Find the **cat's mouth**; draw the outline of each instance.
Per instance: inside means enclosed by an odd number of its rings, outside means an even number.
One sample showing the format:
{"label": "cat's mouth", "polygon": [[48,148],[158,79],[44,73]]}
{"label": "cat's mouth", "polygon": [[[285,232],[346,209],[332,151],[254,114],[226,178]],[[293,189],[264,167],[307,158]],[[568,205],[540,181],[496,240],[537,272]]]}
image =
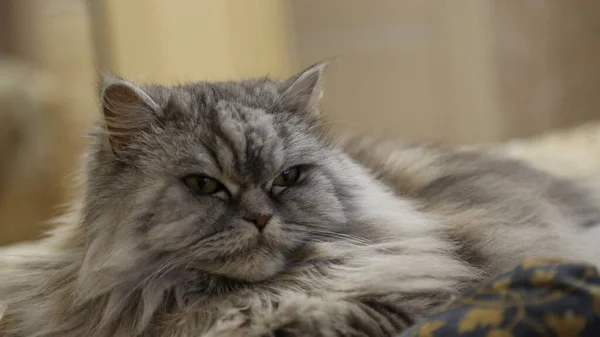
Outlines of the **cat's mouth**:
{"label": "cat's mouth", "polygon": [[277,237],[266,233],[257,233],[251,237],[236,251],[222,257],[218,267],[213,271],[217,274],[239,280],[253,282],[263,281],[274,276],[283,270],[286,266],[289,254],[293,247],[277,240]]}
{"label": "cat's mouth", "polygon": [[212,274],[247,282],[257,282],[266,280],[283,271],[294,254],[303,241],[292,239],[278,227],[274,226],[263,231],[249,230],[233,233],[237,239],[222,243],[222,246],[217,247],[208,254],[201,256],[195,265],[198,269]]}

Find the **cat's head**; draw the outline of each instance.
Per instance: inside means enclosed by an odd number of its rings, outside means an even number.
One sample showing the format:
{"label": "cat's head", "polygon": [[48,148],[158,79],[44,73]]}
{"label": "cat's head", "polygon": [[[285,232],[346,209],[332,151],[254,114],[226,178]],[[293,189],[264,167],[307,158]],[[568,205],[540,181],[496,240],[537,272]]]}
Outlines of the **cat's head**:
{"label": "cat's head", "polygon": [[351,172],[343,172],[339,152],[328,143],[321,127],[318,104],[321,94],[324,63],[319,63],[284,82],[266,78],[236,82],[196,83],[174,86],[139,86],[118,78],[106,78],[102,91],[103,129],[89,154],[85,206],[88,267],[94,269],[109,267],[125,271],[163,260],[165,268],[184,267],[247,281],[263,280],[281,271],[297,249],[308,244],[339,238],[349,234],[346,199],[352,193]]}

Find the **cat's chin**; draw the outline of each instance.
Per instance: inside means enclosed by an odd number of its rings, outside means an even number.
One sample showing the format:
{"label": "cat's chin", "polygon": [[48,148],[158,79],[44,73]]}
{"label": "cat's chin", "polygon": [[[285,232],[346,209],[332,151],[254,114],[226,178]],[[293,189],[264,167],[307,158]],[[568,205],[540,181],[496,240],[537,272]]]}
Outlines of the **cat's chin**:
{"label": "cat's chin", "polygon": [[252,256],[248,256],[243,259],[225,265],[217,269],[214,273],[223,276],[241,281],[252,282],[257,282],[264,281],[274,276],[280,272],[285,268],[286,262],[284,254],[278,253],[270,253],[267,255],[258,253]]}

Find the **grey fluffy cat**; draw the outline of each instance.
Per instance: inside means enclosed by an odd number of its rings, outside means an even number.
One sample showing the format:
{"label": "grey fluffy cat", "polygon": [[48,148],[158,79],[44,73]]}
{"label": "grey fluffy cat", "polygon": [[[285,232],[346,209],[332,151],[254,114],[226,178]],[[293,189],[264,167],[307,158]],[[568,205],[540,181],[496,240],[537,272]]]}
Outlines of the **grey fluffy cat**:
{"label": "grey fluffy cat", "polygon": [[169,87],[153,85],[139,86],[118,78],[106,78],[101,97],[104,119],[89,148],[83,182],[86,193],[71,215],[65,218],[34,253],[3,257],[0,273],[0,301],[9,306],[0,325],[1,336],[108,336],[325,336],[394,336],[442,303],[491,274],[510,267],[525,257],[560,257],[597,262],[600,255],[592,240],[583,240],[600,220],[596,199],[582,186],[544,173],[499,154],[428,146],[404,146],[392,141],[358,138],[336,143],[327,137],[318,112],[324,64],[320,63],[283,82],[266,78],[236,82],[194,83]]}

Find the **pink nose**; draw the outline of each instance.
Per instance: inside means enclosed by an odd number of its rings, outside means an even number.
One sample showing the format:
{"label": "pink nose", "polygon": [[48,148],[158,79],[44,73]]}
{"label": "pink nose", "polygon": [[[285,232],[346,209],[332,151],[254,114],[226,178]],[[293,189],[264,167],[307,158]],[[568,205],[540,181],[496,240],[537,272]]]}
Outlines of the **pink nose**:
{"label": "pink nose", "polygon": [[271,218],[273,216],[269,215],[259,215],[253,218],[246,218],[246,220],[252,222],[256,226],[258,230],[262,230],[267,224]]}

